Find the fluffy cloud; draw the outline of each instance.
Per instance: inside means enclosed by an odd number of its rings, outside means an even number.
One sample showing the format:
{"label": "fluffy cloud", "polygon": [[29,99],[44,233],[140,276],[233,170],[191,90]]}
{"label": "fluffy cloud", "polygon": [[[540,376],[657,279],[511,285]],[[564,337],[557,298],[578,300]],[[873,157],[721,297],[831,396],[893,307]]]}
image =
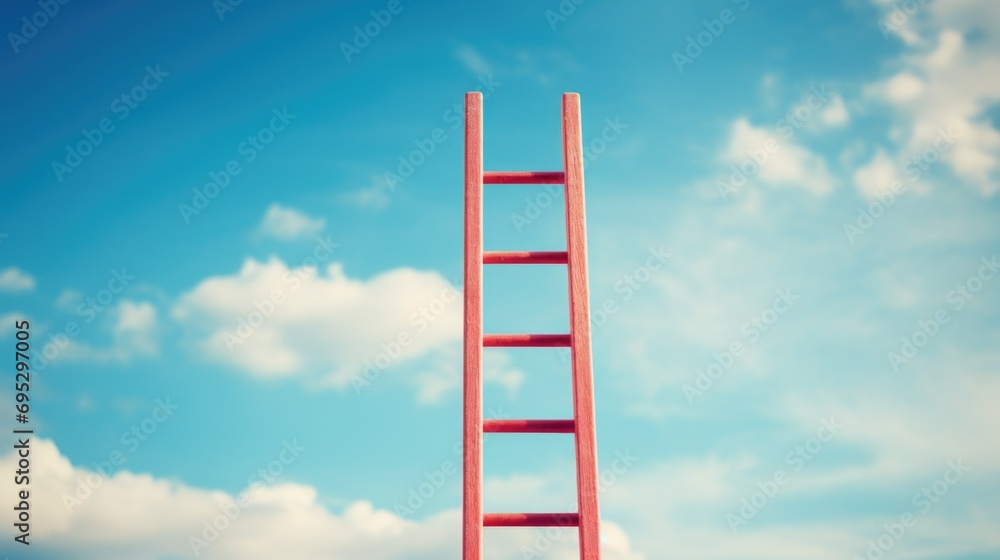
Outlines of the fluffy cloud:
{"label": "fluffy cloud", "polygon": [[953,2],[935,2],[919,5],[916,13],[908,14],[899,10],[895,3],[876,1],[885,11],[883,23],[904,40],[908,48],[898,63],[900,69],[892,76],[868,86],[869,94],[892,109],[895,114],[894,138],[900,141],[900,151],[907,155],[917,155],[931,148],[943,129],[951,128],[957,138],[953,148],[943,153],[941,158],[957,176],[972,184],[984,196],[992,196],[998,191],[998,165],[1000,161],[1000,134],[986,116],[988,111],[1000,101],[1000,81],[988,77],[1000,75],[1000,36],[994,31],[1000,27],[1000,6],[997,2],[966,0]]}
{"label": "fluffy cloud", "polygon": [[[752,125],[746,118],[739,118],[732,124],[727,144],[721,155],[721,159],[724,163],[738,167],[744,165],[757,170],[752,172],[743,171],[751,180],[755,179],[769,186],[800,188],[817,195],[825,195],[832,191],[833,180],[822,157],[799,145],[791,139],[786,139],[773,131]],[[753,158],[753,154],[763,154],[768,158],[759,165]]]}
{"label": "fluffy cloud", "polygon": [[6,336],[9,333],[13,333],[15,330],[15,322],[26,318],[25,314],[17,312],[11,312],[0,315],[0,337]]}
{"label": "fluffy cloud", "polygon": [[35,279],[29,274],[17,267],[9,267],[0,271],[0,292],[21,292],[33,290],[35,286]]}
{"label": "fluffy cloud", "polygon": [[878,193],[885,193],[890,190],[894,182],[900,180],[897,169],[884,149],[878,149],[870,162],[857,169],[853,177],[854,183],[859,192],[867,199],[874,200]]}
{"label": "fluffy cloud", "polygon": [[173,311],[175,319],[203,334],[197,344],[207,356],[260,377],[319,374],[332,385],[347,386],[353,374],[361,372],[367,360],[380,369],[422,356],[435,348],[461,339],[461,296],[440,274],[403,268],[387,271],[366,281],[348,277],[339,263],[329,264],[324,272],[313,266],[290,268],[276,257],[264,262],[247,259],[237,274],[208,278],[180,297]]}
{"label": "fluffy cloud", "polygon": [[[298,560],[356,559],[391,560],[434,560],[461,556],[461,519],[459,510],[448,510],[420,521],[406,520],[389,511],[374,508],[369,501],[355,501],[336,514],[323,505],[314,487],[300,484],[252,485],[237,495],[190,487],[178,482],[110,467],[106,476],[71,464],[50,440],[39,439],[32,442],[32,547],[43,557],[82,560],[125,558],[132,560],[161,560],[165,558],[203,558],[207,560],[259,560],[288,557]],[[520,554],[522,547],[533,547],[535,532],[519,530],[498,530],[486,541],[487,556],[504,557]],[[611,560],[645,560],[630,549],[628,538],[620,528],[610,523],[605,524],[604,558]],[[548,557],[569,560],[575,557],[573,538],[554,541]],[[14,553],[12,524],[4,523],[1,532],[3,540],[0,553]],[[16,471],[16,454],[7,452],[0,461],[4,473]],[[13,477],[4,477],[0,489],[7,497],[16,495]]]}
{"label": "fluffy cloud", "polygon": [[341,194],[338,198],[341,202],[361,208],[375,210],[384,210],[389,204],[390,200],[386,192],[387,187],[384,180],[380,177],[374,177],[371,185],[357,190]]}
{"label": "fluffy cloud", "polygon": [[325,227],[326,223],[323,219],[310,217],[297,210],[277,204],[272,204],[268,209],[258,230],[258,235],[271,237],[282,240],[288,240],[312,237]]}
{"label": "fluffy cloud", "polygon": [[107,346],[95,346],[72,338],[65,349],[57,355],[59,359],[107,362],[111,361],[126,362],[136,357],[157,355],[159,351],[158,334],[158,312],[153,304],[143,301],[123,300],[110,311],[111,322],[109,326],[111,341]]}
{"label": "fluffy cloud", "polygon": [[[360,389],[378,381],[382,373],[400,364],[432,364],[430,371],[414,376],[420,402],[434,402],[445,392],[458,386],[460,357],[455,353],[461,339],[462,299],[460,292],[438,273],[404,268],[393,269],[366,280],[347,277],[340,263],[329,264],[324,271],[308,265],[292,268],[274,257],[264,263],[249,258],[236,274],[207,278],[177,300],[172,316],[185,326],[199,352],[210,359],[227,364],[256,377],[299,376],[313,384]],[[519,373],[504,366],[486,371],[486,379],[516,385]]]}
{"label": "fluffy cloud", "polygon": [[819,116],[821,122],[826,125],[831,126],[841,126],[847,123],[850,119],[850,115],[842,96],[838,94],[834,94],[831,99],[828,105],[820,111]]}
{"label": "fluffy cloud", "polygon": [[873,87],[871,91],[882,97],[887,101],[898,104],[906,104],[920,97],[924,90],[925,84],[923,80],[909,72],[904,71],[897,74]]}

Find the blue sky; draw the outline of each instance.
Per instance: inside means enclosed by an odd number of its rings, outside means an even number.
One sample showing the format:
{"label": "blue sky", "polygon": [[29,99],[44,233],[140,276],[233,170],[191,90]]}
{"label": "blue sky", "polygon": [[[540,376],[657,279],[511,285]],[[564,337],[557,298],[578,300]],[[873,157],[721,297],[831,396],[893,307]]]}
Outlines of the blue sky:
{"label": "blue sky", "polygon": [[[1000,187],[1000,8],[987,0],[793,2],[756,0],[617,3],[600,1],[271,3],[206,1],[163,4],[27,2],[3,5],[6,142],[0,156],[0,341],[13,347],[16,320],[29,319],[36,357],[31,386],[33,545],[18,545],[5,521],[0,552],[16,558],[129,559],[365,558],[407,560],[459,557],[460,525],[462,101],[465,91],[484,91],[486,169],[560,169],[559,96],[573,90],[582,96],[592,308],[595,374],[604,557],[612,560],[830,558],[987,559],[1000,553],[998,414],[998,198]],[[574,504],[572,441],[566,436],[488,436],[485,443],[486,511],[562,511]],[[556,349],[486,350],[486,414],[514,418],[570,416],[569,364]],[[486,332],[562,332],[567,328],[565,273],[560,267],[509,267],[485,271]],[[562,194],[543,186],[487,188],[485,248],[555,250],[564,247]],[[574,558],[573,531],[487,530],[488,558]],[[3,473],[16,470],[10,448],[0,458]],[[6,474],[0,491],[11,500],[17,489]],[[14,403],[13,385],[3,386],[3,403]]]}

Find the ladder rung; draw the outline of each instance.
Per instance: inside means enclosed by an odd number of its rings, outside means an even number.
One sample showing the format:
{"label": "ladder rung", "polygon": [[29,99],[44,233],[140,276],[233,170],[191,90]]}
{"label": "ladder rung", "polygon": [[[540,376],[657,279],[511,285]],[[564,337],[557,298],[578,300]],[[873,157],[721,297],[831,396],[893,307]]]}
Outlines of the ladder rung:
{"label": "ladder rung", "polygon": [[483,336],[483,345],[487,347],[571,347],[570,334],[487,334]]}
{"label": "ladder rung", "polygon": [[565,180],[563,171],[540,172],[517,172],[506,171],[502,172],[483,172],[483,184],[563,184]]}
{"label": "ladder rung", "polygon": [[562,419],[535,419],[531,420],[521,419],[491,419],[484,420],[483,431],[489,433],[575,433],[575,421],[571,419],[566,420]]}
{"label": "ladder rung", "polygon": [[483,525],[497,527],[540,527],[579,526],[579,514],[575,513],[488,513],[483,515]]}
{"label": "ladder rung", "polygon": [[564,251],[491,251],[483,253],[483,260],[484,264],[567,264],[568,260],[568,254]]}

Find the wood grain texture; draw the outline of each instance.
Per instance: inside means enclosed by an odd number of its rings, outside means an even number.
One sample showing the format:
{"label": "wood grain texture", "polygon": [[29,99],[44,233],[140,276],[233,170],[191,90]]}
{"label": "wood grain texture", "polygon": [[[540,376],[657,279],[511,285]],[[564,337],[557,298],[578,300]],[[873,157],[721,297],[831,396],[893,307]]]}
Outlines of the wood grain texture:
{"label": "wood grain texture", "polygon": [[506,171],[488,172],[484,173],[483,180],[484,184],[562,184],[564,181],[564,173],[561,171],[524,172]]}
{"label": "wood grain texture", "polygon": [[596,431],[595,422],[587,265],[587,249],[585,215],[581,112],[579,94],[566,92],[562,99],[562,127],[565,181],[566,228],[570,307],[570,326],[573,390],[573,401],[576,435],[577,496],[578,500],[580,560],[600,560],[600,526],[597,490]]}
{"label": "wood grain texture", "polygon": [[482,205],[483,179],[482,126],[482,95],[478,92],[470,92],[465,95],[465,139],[464,186],[465,206],[464,229],[464,303],[463,450],[463,560],[481,560],[483,520],[482,503],[482,311],[482,264],[483,260]]}

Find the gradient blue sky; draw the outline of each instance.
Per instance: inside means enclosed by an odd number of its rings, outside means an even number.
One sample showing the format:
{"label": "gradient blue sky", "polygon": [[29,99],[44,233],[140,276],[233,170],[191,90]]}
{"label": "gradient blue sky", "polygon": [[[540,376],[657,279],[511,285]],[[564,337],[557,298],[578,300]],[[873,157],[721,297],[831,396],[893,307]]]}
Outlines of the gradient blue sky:
{"label": "gradient blue sky", "polygon": [[[614,311],[594,318],[594,351],[604,556],[608,560],[914,558],[980,560],[1000,555],[998,291],[997,264],[1000,175],[1000,5],[986,0],[796,2],[752,0],[661,2],[243,2],[235,6],[207,0],[166,3],[70,2],[45,18],[41,2],[2,5],[5,144],[0,156],[0,344],[14,346],[14,320],[28,318],[38,354],[51,339],[50,360],[37,360],[31,389],[34,463],[32,547],[16,545],[6,517],[0,552],[15,558],[403,559],[457,558],[460,550],[460,387],[462,179],[461,103],[465,91],[484,90],[486,169],[549,170],[561,167],[559,107],[562,92],[580,92],[583,110],[592,303]],[[566,436],[495,436],[485,441],[487,511],[559,511],[574,504],[572,443]],[[486,408],[508,418],[571,415],[568,364],[556,350],[487,350]],[[561,332],[567,327],[564,268],[508,268],[486,271],[486,332]],[[564,245],[562,199],[542,187],[514,186],[486,191],[486,249],[559,249]],[[488,530],[488,558],[574,558],[574,534],[526,530]],[[239,345],[225,343],[276,289],[283,300]],[[364,385],[359,376],[402,334],[412,342]],[[208,527],[236,502],[236,519],[214,537]],[[5,473],[0,489],[7,504],[16,490]],[[9,450],[0,459],[0,473],[15,470]],[[12,385],[3,386],[2,403],[13,403]]]}

